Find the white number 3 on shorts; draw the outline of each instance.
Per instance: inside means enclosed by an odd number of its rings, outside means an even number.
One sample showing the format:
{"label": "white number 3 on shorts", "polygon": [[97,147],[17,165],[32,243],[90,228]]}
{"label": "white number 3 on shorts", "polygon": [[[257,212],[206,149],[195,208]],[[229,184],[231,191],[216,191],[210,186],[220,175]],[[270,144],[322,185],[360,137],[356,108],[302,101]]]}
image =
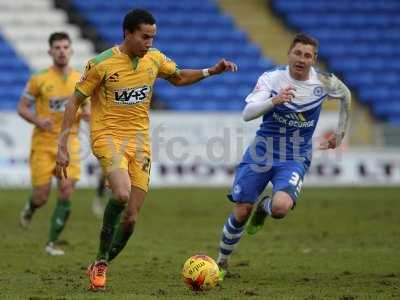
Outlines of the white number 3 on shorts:
{"label": "white number 3 on shorts", "polygon": [[302,184],[303,183],[301,179],[299,174],[297,172],[293,172],[292,175],[291,180],[290,178],[289,183],[293,185],[297,188],[297,192],[300,192]]}

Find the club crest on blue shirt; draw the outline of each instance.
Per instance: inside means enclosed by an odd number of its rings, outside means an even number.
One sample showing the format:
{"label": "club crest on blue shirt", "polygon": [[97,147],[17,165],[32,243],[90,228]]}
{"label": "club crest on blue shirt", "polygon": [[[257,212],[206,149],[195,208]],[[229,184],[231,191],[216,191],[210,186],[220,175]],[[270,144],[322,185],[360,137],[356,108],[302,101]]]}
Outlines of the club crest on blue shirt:
{"label": "club crest on blue shirt", "polygon": [[236,184],[233,189],[233,193],[235,194],[239,194],[241,192],[241,188],[240,185]]}
{"label": "club crest on blue shirt", "polygon": [[320,86],[318,86],[314,88],[313,93],[315,96],[319,97],[323,95],[323,88]]}

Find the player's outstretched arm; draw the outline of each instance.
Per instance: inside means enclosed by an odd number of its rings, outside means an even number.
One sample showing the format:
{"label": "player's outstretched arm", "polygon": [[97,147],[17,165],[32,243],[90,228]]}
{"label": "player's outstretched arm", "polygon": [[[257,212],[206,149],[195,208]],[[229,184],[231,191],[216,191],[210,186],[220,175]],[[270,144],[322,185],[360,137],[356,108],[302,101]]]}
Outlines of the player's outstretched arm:
{"label": "player's outstretched arm", "polygon": [[82,103],[86,98],[82,96],[77,94],[73,94],[69,99],[64,113],[64,117],[62,125],[61,132],[59,138],[58,150],[56,160],[56,165],[55,174],[58,179],[67,178],[67,173],[66,169],[69,164],[68,140],[72,125],[76,120],[76,115],[79,108]]}
{"label": "player's outstretched arm", "polygon": [[207,69],[198,70],[188,69],[184,69],[180,70],[166,80],[170,81],[173,85],[180,86],[189,85],[197,82],[209,76],[214,75],[220,74],[228,71],[233,72],[237,72],[237,66],[235,63],[228,61],[222,58],[218,63],[211,67]]}
{"label": "player's outstretched arm", "polygon": [[350,116],[351,102],[351,94],[348,88],[347,88],[343,83],[341,88],[342,88],[344,96],[343,98],[340,98],[340,110],[339,114],[338,131],[339,138],[337,141],[337,145],[338,147],[341,143],[345,135],[348,128]]}
{"label": "player's outstretched arm", "polygon": [[341,97],[337,97],[340,101],[340,108],[338,126],[336,134],[332,136],[326,141],[322,142],[319,147],[320,150],[334,149],[340,146],[348,128],[349,121],[350,117],[351,99],[351,94],[349,90],[345,84],[338,79],[337,78],[336,89],[338,94],[342,95]]}

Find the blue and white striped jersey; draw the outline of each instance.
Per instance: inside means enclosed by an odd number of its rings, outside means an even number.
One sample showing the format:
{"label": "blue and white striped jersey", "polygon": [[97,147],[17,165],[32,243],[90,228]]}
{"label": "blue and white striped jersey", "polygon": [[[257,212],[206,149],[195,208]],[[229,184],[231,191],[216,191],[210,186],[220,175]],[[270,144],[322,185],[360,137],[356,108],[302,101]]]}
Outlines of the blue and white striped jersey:
{"label": "blue and white striped jersey", "polygon": [[332,74],[324,73],[319,72],[311,67],[309,79],[305,81],[299,81],[294,79],[290,76],[288,66],[284,66],[264,73],[260,76],[254,90],[246,97],[246,102],[251,102],[253,94],[259,92],[266,92],[271,97],[275,96],[282,90],[290,86],[295,88],[295,97],[291,102],[278,105],[264,115],[260,126],[257,132],[255,141],[250,147],[243,158],[243,162],[264,164],[273,161],[299,160],[308,165],[310,164],[312,152],[312,137],[319,118],[322,103],[328,96],[331,98],[343,98],[344,96],[339,88],[340,80]]}

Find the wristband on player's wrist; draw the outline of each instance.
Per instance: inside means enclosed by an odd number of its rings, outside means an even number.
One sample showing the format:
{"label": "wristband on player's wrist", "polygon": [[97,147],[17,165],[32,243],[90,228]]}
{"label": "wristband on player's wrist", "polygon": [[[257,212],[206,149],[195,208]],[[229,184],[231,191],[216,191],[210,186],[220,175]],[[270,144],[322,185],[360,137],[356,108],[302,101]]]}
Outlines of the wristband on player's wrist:
{"label": "wristband on player's wrist", "polygon": [[206,68],[202,69],[203,78],[204,76],[205,78],[210,76],[209,69],[207,68]]}

